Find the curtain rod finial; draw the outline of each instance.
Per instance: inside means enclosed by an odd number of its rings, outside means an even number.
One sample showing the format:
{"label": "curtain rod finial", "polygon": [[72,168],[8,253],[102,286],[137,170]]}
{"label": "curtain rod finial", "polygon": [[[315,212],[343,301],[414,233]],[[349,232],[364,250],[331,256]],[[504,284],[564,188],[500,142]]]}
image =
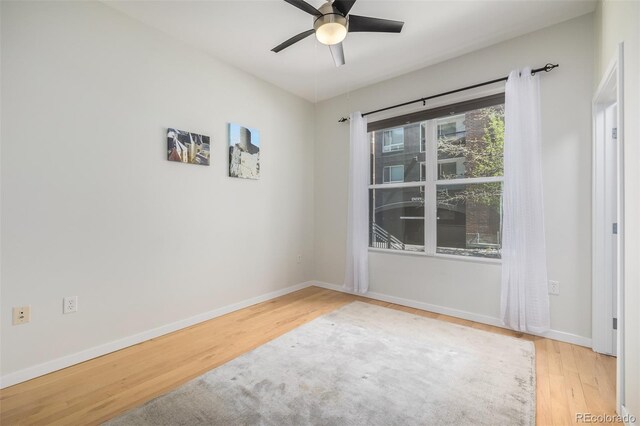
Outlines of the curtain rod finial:
{"label": "curtain rod finial", "polygon": [[338,122],[341,123],[343,123],[349,121],[349,118],[345,117],[341,117]]}
{"label": "curtain rod finial", "polygon": [[532,70],[531,74],[532,76],[536,74],[536,72],[540,72],[544,71],[545,72],[549,72],[558,67],[559,67],[559,64],[557,64],[547,63],[545,66],[537,69]]}

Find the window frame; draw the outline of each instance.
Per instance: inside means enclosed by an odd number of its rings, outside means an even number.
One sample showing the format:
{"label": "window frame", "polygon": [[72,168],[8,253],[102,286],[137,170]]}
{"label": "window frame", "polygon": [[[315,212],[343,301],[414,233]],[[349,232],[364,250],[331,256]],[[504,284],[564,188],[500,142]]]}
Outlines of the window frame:
{"label": "window frame", "polygon": [[425,161],[420,161],[419,164],[420,168],[419,173],[419,181],[422,182],[426,181],[427,171],[426,172],[427,168],[426,164],[427,162],[425,158]]}
{"label": "window frame", "polygon": [[[439,177],[440,175],[441,169],[444,164],[450,165],[451,164],[455,164],[456,168],[456,176],[460,175],[458,172],[460,167],[460,163],[463,163],[462,166],[464,166],[464,162],[460,160],[464,157],[455,157],[453,158],[444,159],[440,160],[437,160],[437,169],[438,167],[437,173]],[[460,178],[455,178],[458,179]]]}
{"label": "window frame", "polygon": [[458,130],[458,121],[457,119],[464,115],[466,111],[458,114],[449,114],[448,116],[435,119],[438,121],[443,121],[446,123],[439,123],[436,125],[441,126],[444,124],[449,124],[454,123],[456,128],[454,133],[456,135],[463,132],[466,132],[466,128],[463,130]]}
{"label": "window frame", "polygon": [[[405,139],[404,131],[404,127],[396,127],[392,128],[386,129],[382,132],[382,154],[388,153],[392,153],[402,151],[404,151]],[[398,129],[402,130],[402,143],[391,143],[385,146],[385,136],[387,133],[391,135],[390,138],[391,142],[393,142],[393,131]],[[395,148],[399,146],[401,148]]]}
{"label": "window frame", "polygon": [[[404,164],[397,164],[399,165],[395,165],[385,166],[383,168],[383,184],[377,184],[379,185],[401,183],[405,182],[404,180],[405,172],[405,168]],[[402,169],[402,180],[396,181],[394,181],[390,180],[391,178],[391,168],[397,168],[399,167],[403,168]],[[385,169],[389,169],[389,174],[388,172],[389,178],[390,179],[385,181]]]}
{"label": "window frame", "polygon": [[[367,131],[372,132],[395,128],[418,122],[420,123],[420,138],[425,137],[425,152],[425,161],[426,171],[425,180],[410,182],[384,182],[384,170],[382,184],[369,183],[368,190],[420,187],[423,195],[425,205],[424,214],[424,251],[412,251],[370,247],[368,251],[389,253],[403,255],[419,255],[444,259],[497,264],[501,263],[501,258],[496,258],[442,253],[438,253],[437,240],[437,190],[439,186],[447,186],[504,182],[504,176],[478,177],[466,177],[450,179],[438,179],[438,128],[437,119],[452,115],[462,114],[475,109],[504,104],[504,93],[493,95],[419,112],[369,123]],[[370,211],[367,220],[372,220]],[[426,132],[423,136],[423,125]]]}

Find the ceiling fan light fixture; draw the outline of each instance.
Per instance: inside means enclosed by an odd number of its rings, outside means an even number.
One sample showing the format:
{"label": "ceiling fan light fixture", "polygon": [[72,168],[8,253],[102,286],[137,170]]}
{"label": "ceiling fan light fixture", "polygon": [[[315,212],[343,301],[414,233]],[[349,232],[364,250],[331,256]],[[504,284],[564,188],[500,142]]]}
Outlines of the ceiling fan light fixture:
{"label": "ceiling fan light fixture", "polygon": [[318,18],[314,23],[315,34],[318,41],[323,44],[328,45],[334,45],[342,42],[345,38],[347,34],[347,19],[338,14],[327,14]]}
{"label": "ceiling fan light fixture", "polygon": [[318,28],[316,31],[316,37],[319,42],[326,45],[333,45],[342,42],[345,38],[347,34],[347,29],[343,25],[336,23],[326,23]]}
{"label": "ceiling fan light fixture", "polygon": [[304,0],[283,0],[287,3],[314,17],[313,29],[299,33],[270,50],[277,53],[302,40],[314,33],[319,42],[328,46],[336,66],[345,65],[343,42],[349,32],[398,33],[402,31],[405,22],[365,16],[354,15],[349,13],[357,0],[326,0],[324,4],[318,8],[313,6]]}

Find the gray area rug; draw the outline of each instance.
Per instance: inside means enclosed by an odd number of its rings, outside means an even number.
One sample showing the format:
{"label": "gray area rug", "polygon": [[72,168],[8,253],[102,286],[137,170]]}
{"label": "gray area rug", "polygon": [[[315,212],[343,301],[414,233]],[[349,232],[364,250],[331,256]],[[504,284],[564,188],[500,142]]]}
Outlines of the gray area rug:
{"label": "gray area rug", "polygon": [[189,382],[181,387],[111,421],[107,425],[437,425],[535,425],[535,356],[532,342],[517,339],[360,302],[354,302],[333,312],[318,318]]}

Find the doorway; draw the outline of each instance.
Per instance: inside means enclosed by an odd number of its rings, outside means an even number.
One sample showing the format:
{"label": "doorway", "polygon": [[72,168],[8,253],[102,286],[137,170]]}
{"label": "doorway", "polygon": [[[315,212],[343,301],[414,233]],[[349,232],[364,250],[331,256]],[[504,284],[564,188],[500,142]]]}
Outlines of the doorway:
{"label": "doorway", "polygon": [[624,139],[622,122],[623,116],[623,74],[623,43],[618,46],[618,53],[607,70],[596,92],[593,102],[593,195],[592,199],[593,229],[592,248],[593,252],[592,333],[592,345],[595,352],[617,357],[617,406],[619,414],[624,403],[624,328],[623,317],[624,283],[624,224],[623,159]]}

